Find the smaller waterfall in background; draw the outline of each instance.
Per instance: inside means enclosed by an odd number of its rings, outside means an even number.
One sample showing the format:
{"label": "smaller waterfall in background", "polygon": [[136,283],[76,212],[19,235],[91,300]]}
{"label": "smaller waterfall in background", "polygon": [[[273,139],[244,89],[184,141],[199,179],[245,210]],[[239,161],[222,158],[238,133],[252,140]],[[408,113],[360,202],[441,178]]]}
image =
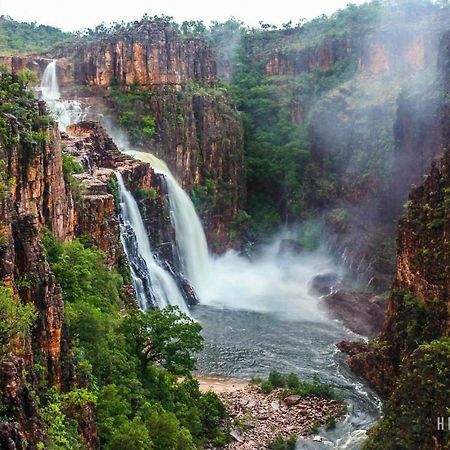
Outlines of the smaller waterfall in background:
{"label": "smaller waterfall in background", "polygon": [[186,304],[176,282],[170,273],[163,268],[152,253],[148,236],[137,204],[133,196],[126,188],[120,172],[115,172],[118,182],[120,194],[121,222],[121,238],[131,269],[134,286],[140,307],[145,310],[150,307],[164,308],[169,305],[176,305],[183,311],[187,313]]}
{"label": "smaller waterfall in background", "polygon": [[164,175],[166,180],[169,195],[169,199],[171,210],[171,219],[175,230],[175,234],[183,275],[187,278],[201,301],[204,298],[210,281],[211,271],[211,259],[208,250],[207,242],[203,228],[194,206],[188,195],[180,186],[165,163],[150,153],[141,152],[132,150],[123,152],[133,157],[144,162],[148,162],[156,172]]}
{"label": "smaller waterfall in background", "polygon": [[81,102],[77,100],[61,100],[61,96],[58,83],[56,65],[56,60],[54,60],[48,64],[43,74],[41,82],[40,91],[41,98],[45,100],[53,117],[58,121],[60,130],[64,131],[68,125],[80,122],[86,118],[88,108]]}

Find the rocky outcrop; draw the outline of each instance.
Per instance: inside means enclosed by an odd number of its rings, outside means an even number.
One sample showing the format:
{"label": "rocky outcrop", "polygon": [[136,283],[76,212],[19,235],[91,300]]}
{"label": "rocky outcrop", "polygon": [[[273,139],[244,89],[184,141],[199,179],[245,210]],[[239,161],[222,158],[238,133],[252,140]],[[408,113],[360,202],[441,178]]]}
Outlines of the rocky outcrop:
{"label": "rocky outcrop", "polygon": [[77,233],[88,232],[95,245],[102,249],[108,254],[112,265],[116,265],[118,261],[123,255],[119,229],[118,205],[114,203],[114,196],[118,194],[112,190],[115,180],[114,170],[121,172],[128,187],[135,195],[140,205],[144,221],[155,250],[160,258],[174,267],[176,259],[172,251],[172,244],[174,240],[174,232],[170,220],[167,193],[163,177],[155,172],[148,163],[141,162],[123,154],[118,149],[116,145],[99,124],[92,122],[83,122],[67,128],[68,135],[64,138],[65,152],[74,156],[84,165],[86,172],[75,176],[84,188],[80,198],[81,204],[77,224]]}
{"label": "rocky outcrop", "polygon": [[385,317],[386,299],[369,293],[357,292],[350,292],[341,290],[330,294],[324,297],[322,301],[325,306],[332,317],[341,321],[352,331],[361,335],[372,337],[376,336],[381,332],[383,323]]}
{"label": "rocky outcrop", "polygon": [[3,405],[7,408],[11,421],[1,421],[0,428],[0,447],[8,450],[35,449],[35,442],[45,442],[45,435],[41,421],[39,417],[36,400],[33,395],[31,387],[27,384],[24,375],[24,371],[26,367],[23,358],[13,357],[3,360],[0,364],[0,385],[3,401]]}
{"label": "rocky outcrop", "polygon": [[181,39],[173,29],[169,23],[143,23],[132,31],[118,36],[111,36],[96,42],[80,46],[74,57],[75,63],[75,79],[78,84],[84,85],[110,87],[114,83],[128,86],[135,84],[148,88],[157,86],[168,87],[178,87],[189,82],[214,83],[216,78],[216,62],[210,49],[206,46],[204,41],[197,39]]}
{"label": "rocky outcrop", "polygon": [[137,160],[120,152],[116,145],[99,124],[94,122],[82,122],[67,128],[68,135],[64,137],[65,152],[77,158],[84,165],[85,173],[74,176],[82,186],[79,200],[75,199],[77,214],[76,226],[75,230],[77,235],[88,233],[91,242],[104,251],[108,257],[108,261],[111,266],[127,267],[128,263],[124,254],[120,239],[118,195],[114,171],[120,171],[129,190],[131,190],[139,205],[141,214],[149,236],[153,251],[174,277],[189,304],[197,304],[198,300],[194,291],[182,274],[177,247],[174,228],[171,221],[168,193],[164,176],[155,172],[149,164]]}

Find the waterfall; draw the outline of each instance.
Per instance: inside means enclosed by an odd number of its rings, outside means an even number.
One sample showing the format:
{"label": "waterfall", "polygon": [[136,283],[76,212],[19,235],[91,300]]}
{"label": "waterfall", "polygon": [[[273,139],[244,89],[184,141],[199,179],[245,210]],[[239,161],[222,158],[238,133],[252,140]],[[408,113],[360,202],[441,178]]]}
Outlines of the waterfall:
{"label": "waterfall", "polygon": [[145,310],[150,307],[164,308],[169,305],[177,305],[182,311],[187,312],[186,304],[176,282],[170,273],[163,268],[152,252],[148,236],[137,204],[133,196],[126,188],[120,172],[115,172],[119,186],[121,217],[121,240],[130,264],[131,272],[134,286],[140,307]]}
{"label": "waterfall", "polygon": [[85,119],[87,115],[88,107],[78,100],[61,100],[61,96],[58,83],[56,65],[56,60],[54,60],[48,64],[43,74],[40,87],[40,95],[43,100],[45,100],[49,108],[51,115],[58,121],[60,130],[64,131],[68,125],[80,122]]}
{"label": "waterfall", "polygon": [[125,151],[129,155],[139,160],[149,163],[156,172],[164,175],[166,180],[168,190],[171,213],[171,219],[175,230],[175,234],[180,260],[183,275],[186,277],[195,290],[200,299],[204,298],[207,290],[211,273],[211,261],[208,250],[207,242],[203,228],[192,201],[180,186],[165,163],[150,153],[134,151]]}
{"label": "waterfall", "polygon": [[41,94],[43,99],[47,101],[56,101],[60,99],[60,94],[57,77],[56,70],[56,60],[54,60],[48,64],[43,74],[41,82]]}

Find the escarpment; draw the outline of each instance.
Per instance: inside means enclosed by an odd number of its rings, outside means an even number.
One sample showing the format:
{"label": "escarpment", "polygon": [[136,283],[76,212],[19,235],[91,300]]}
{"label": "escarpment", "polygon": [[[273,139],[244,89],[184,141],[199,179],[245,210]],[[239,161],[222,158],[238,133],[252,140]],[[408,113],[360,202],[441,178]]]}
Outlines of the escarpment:
{"label": "escarpment", "polygon": [[[179,35],[169,23],[141,23],[130,31],[105,36],[94,42],[81,42],[75,47],[56,49],[58,79],[63,97],[78,98],[90,105],[93,115],[106,113],[127,133],[132,145],[153,153],[165,161],[182,186],[195,200],[203,221],[210,245],[217,251],[224,251],[234,239],[234,245],[238,245],[240,240],[233,229],[233,219],[245,205],[245,173],[242,126],[240,116],[232,105],[225,89],[219,88],[215,55],[202,39],[186,38]],[[5,64],[16,72],[23,68],[29,68],[41,76],[50,59],[38,56],[24,57],[0,57],[0,64]]]}
{"label": "escarpment", "polygon": [[97,42],[82,46],[75,51],[74,79],[78,84],[85,85],[109,87],[114,83],[129,86],[133,84],[150,88],[156,86],[180,88],[188,82],[199,82],[213,85],[216,80],[216,62],[211,51],[201,39],[181,39],[169,24],[159,23],[147,23],[139,26],[130,32],[117,36],[108,37]]}

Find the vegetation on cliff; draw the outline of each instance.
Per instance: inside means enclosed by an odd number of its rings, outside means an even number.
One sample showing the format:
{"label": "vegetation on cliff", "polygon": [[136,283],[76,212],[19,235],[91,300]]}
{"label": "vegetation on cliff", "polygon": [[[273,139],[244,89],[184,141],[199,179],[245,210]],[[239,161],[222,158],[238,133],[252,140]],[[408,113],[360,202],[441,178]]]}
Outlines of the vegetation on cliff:
{"label": "vegetation on cliff", "polygon": [[[450,400],[450,392],[448,388],[448,382],[450,378],[450,337],[444,337],[419,346],[405,359],[401,371],[401,375],[384,407],[384,417],[376,427],[371,431],[370,439],[363,449],[368,450],[380,450],[391,449],[407,450],[415,448],[430,450],[437,448],[450,448],[450,438],[447,425]],[[442,427],[438,430],[438,419],[445,421]]]}
{"label": "vegetation on cliff", "polygon": [[450,444],[449,434],[445,424],[443,429],[438,429],[438,417],[447,420],[450,397],[448,382],[450,378],[449,303],[449,286],[448,282],[450,262],[448,231],[450,204],[449,200],[450,188],[450,150],[447,149],[440,163],[440,167],[434,164],[430,174],[425,178],[424,185],[411,190],[407,206],[407,213],[400,223],[398,237],[397,273],[388,305],[387,316],[381,336],[364,349],[355,352],[349,359],[350,366],[366,377],[387,399],[384,408],[384,416],[374,430],[366,447],[371,450],[389,448],[407,449],[412,448],[428,449],[447,448]]}
{"label": "vegetation on cliff", "polygon": [[23,348],[24,344],[23,340],[27,338],[36,319],[36,313],[34,305],[30,304],[23,304],[18,297],[15,298],[11,289],[0,284],[0,360],[10,355],[17,347]]}
{"label": "vegetation on cliff", "polygon": [[[70,407],[71,402],[79,406],[91,402],[96,404],[98,432],[103,449],[121,449],[119,443],[127,443],[127,448],[139,448],[169,450],[184,450],[200,448],[208,442],[225,442],[227,436],[224,428],[226,413],[224,406],[213,393],[201,394],[197,383],[190,375],[195,363],[192,354],[201,348],[200,326],[174,307],[158,311],[142,312],[123,303],[121,292],[122,281],[117,272],[108,270],[104,264],[104,255],[97,250],[86,248],[78,241],[65,244],[57,240],[48,232],[44,238],[47,257],[62,289],[65,302],[65,324],[71,337],[70,363],[76,367],[77,379],[68,393],[43,399],[45,411],[59,407],[63,414],[71,419],[78,419]],[[50,423],[49,436],[55,448],[74,448],[70,446],[57,447],[61,437]],[[186,377],[181,383],[177,378],[180,374]],[[63,427],[65,435],[71,431]]]}
{"label": "vegetation on cliff", "polygon": [[60,29],[54,27],[32,23],[18,22],[7,16],[0,16],[0,55],[28,54],[42,52],[54,46],[54,45],[67,39],[70,33],[63,33]]}

